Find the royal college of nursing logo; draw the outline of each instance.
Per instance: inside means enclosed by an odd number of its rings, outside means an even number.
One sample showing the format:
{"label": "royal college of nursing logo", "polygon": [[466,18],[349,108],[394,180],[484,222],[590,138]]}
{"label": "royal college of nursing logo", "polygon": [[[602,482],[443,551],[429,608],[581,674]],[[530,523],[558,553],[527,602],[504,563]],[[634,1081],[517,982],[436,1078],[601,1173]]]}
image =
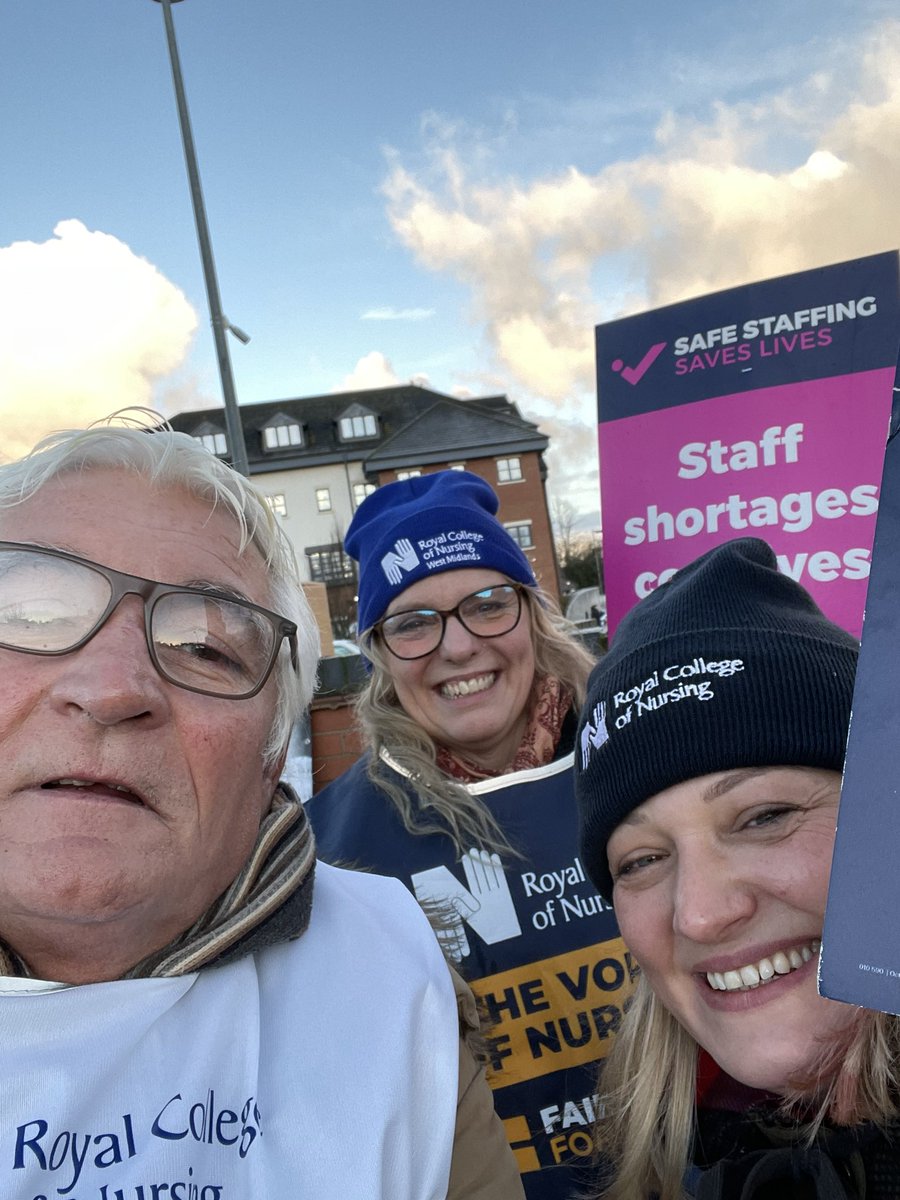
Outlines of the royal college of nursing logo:
{"label": "royal college of nursing logo", "polygon": [[462,854],[461,863],[466,882],[465,886],[444,864],[413,874],[411,880],[416,897],[434,919],[438,941],[452,961],[459,962],[472,952],[465,926],[469,927],[487,944],[494,944],[520,935],[522,931],[501,859],[497,853],[474,848]]}
{"label": "royal college of nursing logo", "polygon": [[609,733],[607,728],[605,710],[605,702],[601,700],[593,709],[590,715],[590,719],[586,722],[581,734],[582,769],[586,770],[592,751],[600,748],[609,740]]}
{"label": "royal college of nursing logo", "polygon": [[613,692],[608,704],[601,700],[594,706],[582,730],[580,742],[582,767],[586,770],[593,752],[600,750],[610,739],[610,729],[621,731],[643,719],[669,710],[669,706],[687,702],[707,703],[716,699],[720,681],[725,687],[734,686],[734,680],[749,675],[745,661],[737,658],[718,659],[699,654],[688,661],[674,662],[655,668],[644,678]]}
{"label": "royal college of nursing logo", "polygon": [[410,572],[421,562],[410,540],[402,537],[395,543],[394,547],[381,558],[381,565],[389,582],[395,586],[401,583],[404,572]]}

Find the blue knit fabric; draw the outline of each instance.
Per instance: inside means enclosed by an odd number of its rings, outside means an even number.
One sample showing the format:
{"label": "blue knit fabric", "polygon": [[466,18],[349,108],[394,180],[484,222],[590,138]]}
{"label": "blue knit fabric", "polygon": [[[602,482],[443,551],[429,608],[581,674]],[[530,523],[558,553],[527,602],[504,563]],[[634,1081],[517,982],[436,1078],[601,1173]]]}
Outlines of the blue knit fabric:
{"label": "blue knit fabric", "polygon": [[529,587],[537,584],[526,556],[495,516],[499,505],[495,492],[483,479],[469,472],[448,470],[386,484],[375,491],[359,506],[345,537],[346,552],[359,562],[358,627],[362,633],[380,619],[393,599],[418,580],[449,570],[487,567]]}

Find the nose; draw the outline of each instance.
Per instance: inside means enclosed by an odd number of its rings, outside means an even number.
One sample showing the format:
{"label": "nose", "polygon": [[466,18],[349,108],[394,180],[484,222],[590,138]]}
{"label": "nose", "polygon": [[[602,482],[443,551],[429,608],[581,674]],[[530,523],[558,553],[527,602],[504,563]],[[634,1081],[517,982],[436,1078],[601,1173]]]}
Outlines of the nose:
{"label": "nose", "polygon": [[467,659],[473,655],[479,647],[479,640],[476,635],[469,632],[454,613],[446,617],[443,636],[440,647],[440,652],[444,658],[456,661]]}
{"label": "nose", "polygon": [[676,868],[673,920],[675,934],[694,942],[709,944],[727,941],[730,935],[739,931],[744,922],[750,919],[756,911],[757,902],[752,883],[744,879],[735,871],[733,862],[724,852],[706,844],[702,847],[686,847],[681,850]]}
{"label": "nose", "polygon": [[143,604],[138,597],[126,595],[104,625],[85,646],[58,659],[56,672],[49,690],[50,703],[57,712],[87,715],[98,725],[109,727],[137,719],[147,728],[164,720],[168,710],[166,685],[157,672],[149,656],[144,629]]}

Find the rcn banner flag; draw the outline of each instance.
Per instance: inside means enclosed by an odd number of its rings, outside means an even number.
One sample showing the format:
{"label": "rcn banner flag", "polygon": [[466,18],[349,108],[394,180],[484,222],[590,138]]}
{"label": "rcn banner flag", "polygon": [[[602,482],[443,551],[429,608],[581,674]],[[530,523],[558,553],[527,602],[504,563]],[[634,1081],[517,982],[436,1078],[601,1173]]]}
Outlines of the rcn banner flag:
{"label": "rcn banner flag", "polygon": [[780,569],[805,586],[830,618],[860,636],[900,335],[897,252],[890,252],[732,289],[598,326],[596,334],[604,562],[610,634],[630,606],[697,556],[725,540],[748,535],[765,538],[778,555]]}

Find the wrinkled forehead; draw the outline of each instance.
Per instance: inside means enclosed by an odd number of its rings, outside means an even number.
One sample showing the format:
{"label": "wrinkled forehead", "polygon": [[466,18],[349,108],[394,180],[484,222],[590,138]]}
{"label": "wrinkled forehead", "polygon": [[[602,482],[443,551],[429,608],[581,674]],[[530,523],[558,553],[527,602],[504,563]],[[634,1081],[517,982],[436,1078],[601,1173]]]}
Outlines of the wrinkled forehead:
{"label": "wrinkled forehead", "polygon": [[270,601],[269,573],[257,546],[246,542],[235,514],[223,504],[199,495],[180,484],[157,484],[132,471],[104,467],[68,472],[49,481],[25,501],[0,510],[0,539],[27,542],[69,551],[118,570],[165,582],[208,584],[235,591],[264,606]]}

